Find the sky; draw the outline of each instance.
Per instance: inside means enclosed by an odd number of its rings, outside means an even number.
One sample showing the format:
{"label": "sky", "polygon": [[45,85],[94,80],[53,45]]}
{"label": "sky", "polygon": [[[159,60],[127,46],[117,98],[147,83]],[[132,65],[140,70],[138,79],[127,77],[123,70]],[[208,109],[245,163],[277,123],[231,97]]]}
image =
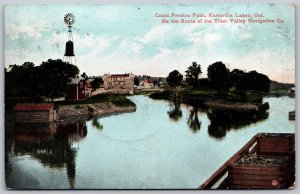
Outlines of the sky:
{"label": "sky", "polygon": [[[68,29],[63,20],[65,14],[72,13],[75,17],[75,22],[73,26],[73,37],[76,59],[76,64],[80,70],[90,76],[98,76],[107,73],[133,73],[137,75],[167,76],[169,72],[176,69],[183,74],[186,69],[195,61],[201,65],[202,71],[201,77],[207,77],[207,67],[216,61],[222,61],[231,70],[236,68],[248,71],[254,70],[268,75],[270,79],[281,82],[290,83],[295,83],[295,8],[290,4],[179,4],[157,5],[142,5],[136,4],[124,5],[78,4],[60,5],[6,5],[4,12],[5,39],[4,46],[4,58],[6,68],[12,64],[20,65],[27,61],[40,65],[42,61],[46,61],[50,58],[55,59],[63,59],[64,52]],[[208,24],[200,23],[162,23],[163,18],[155,16],[169,13],[184,14],[202,13],[208,17],[208,13],[221,14],[229,13],[234,15],[243,13],[252,15],[256,13],[263,14],[265,19],[275,19],[280,18],[285,22],[281,23],[250,24],[232,23],[221,24],[213,23]],[[192,17],[188,19],[202,19]]]}

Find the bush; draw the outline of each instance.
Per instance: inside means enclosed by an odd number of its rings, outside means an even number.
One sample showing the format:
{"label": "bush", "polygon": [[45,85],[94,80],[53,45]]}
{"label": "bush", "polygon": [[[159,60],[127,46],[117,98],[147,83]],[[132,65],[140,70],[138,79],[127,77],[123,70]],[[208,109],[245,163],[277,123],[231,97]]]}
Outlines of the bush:
{"label": "bush", "polygon": [[150,94],[149,97],[153,99],[165,99],[167,100],[171,98],[172,94],[172,92],[170,91],[164,91],[162,92],[158,92]]}
{"label": "bush", "polygon": [[81,109],[84,108],[80,105],[77,105],[73,108],[77,109]]}

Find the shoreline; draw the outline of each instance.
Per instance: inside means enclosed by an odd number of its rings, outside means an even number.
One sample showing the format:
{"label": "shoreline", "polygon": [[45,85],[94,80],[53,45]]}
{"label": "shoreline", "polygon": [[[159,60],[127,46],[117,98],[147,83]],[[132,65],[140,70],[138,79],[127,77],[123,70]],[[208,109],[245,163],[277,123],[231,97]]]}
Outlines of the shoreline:
{"label": "shoreline", "polygon": [[212,100],[214,101],[209,100],[202,103],[209,108],[227,109],[234,110],[243,110],[247,111],[258,110],[260,106],[256,104],[252,103],[247,103],[235,102],[235,103],[223,101],[224,100]]}
{"label": "shoreline", "polygon": [[57,118],[56,122],[60,122],[74,120],[82,119],[86,120],[91,117],[95,117],[108,116],[115,114],[131,112],[135,112],[137,107],[133,106],[118,106],[114,104],[111,102],[102,102],[100,103],[83,104],[73,105],[60,105],[57,110]]}
{"label": "shoreline", "polygon": [[[230,100],[229,96],[225,96],[224,99],[223,99],[218,96],[212,96],[203,94],[195,95],[191,94],[189,95],[185,94],[181,94],[177,97],[181,102],[192,106],[197,106],[206,108],[221,109],[228,110],[249,111],[255,111],[263,109],[267,110],[269,107],[268,103],[262,103],[262,99],[259,101],[255,102],[255,100],[252,100],[252,102],[234,101]],[[173,101],[175,97],[173,93],[169,91],[170,92],[152,93],[149,97],[155,100],[168,100]]]}

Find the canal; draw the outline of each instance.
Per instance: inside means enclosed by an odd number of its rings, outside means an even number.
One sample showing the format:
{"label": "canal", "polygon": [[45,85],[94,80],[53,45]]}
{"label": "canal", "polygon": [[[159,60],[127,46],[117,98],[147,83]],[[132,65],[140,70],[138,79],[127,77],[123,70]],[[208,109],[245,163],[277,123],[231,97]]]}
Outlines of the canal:
{"label": "canal", "polygon": [[16,126],[13,135],[9,138],[10,143],[7,147],[8,159],[6,167],[6,172],[7,187],[12,188],[35,189],[67,189],[71,188],[80,189],[194,189],[200,185],[229,158],[258,132],[295,133],[295,121],[288,121],[288,112],[295,109],[295,98],[283,97],[278,98],[274,97],[265,98],[263,102],[269,102],[271,108],[267,111],[253,112],[245,112],[214,110],[193,107],[183,104],[160,100],[153,100],[146,96],[138,95],[129,97],[137,106],[136,112],[119,114],[106,117],[92,119],[88,121],[75,121],[71,123],[51,124],[44,126]]}

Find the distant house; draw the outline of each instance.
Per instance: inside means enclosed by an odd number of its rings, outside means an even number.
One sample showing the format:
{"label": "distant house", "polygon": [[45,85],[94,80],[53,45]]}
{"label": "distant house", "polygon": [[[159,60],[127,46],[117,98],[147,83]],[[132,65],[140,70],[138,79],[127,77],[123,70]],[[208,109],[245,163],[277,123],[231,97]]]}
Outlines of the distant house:
{"label": "distant house", "polygon": [[153,82],[149,79],[144,79],[144,80],[140,82],[139,86],[136,88],[141,89],[149,89],[154,87],[154,86]]}
{"label": "distant house", "polygon": [[70,81],[65,89],[65,99],[68,100],[82,100],[86,99],[86,86],[85,79],[82,77],[77,76],[76,78],[72,78],[72,80]]}
{"label": "distant house", "polygon": [[17,104],[14,108],[14,110],[16,118],[16,122],[48,122],[55,121],[56,119],[56,112],[54,109],[54,105],[52,104]]}
{"label": "distant house", "polygon": [[110,92],[123,93],[132,93],[134,89],[134,74],[130,73],[126,74],[104,74],[103,77],[104,85],[104,89]]}

